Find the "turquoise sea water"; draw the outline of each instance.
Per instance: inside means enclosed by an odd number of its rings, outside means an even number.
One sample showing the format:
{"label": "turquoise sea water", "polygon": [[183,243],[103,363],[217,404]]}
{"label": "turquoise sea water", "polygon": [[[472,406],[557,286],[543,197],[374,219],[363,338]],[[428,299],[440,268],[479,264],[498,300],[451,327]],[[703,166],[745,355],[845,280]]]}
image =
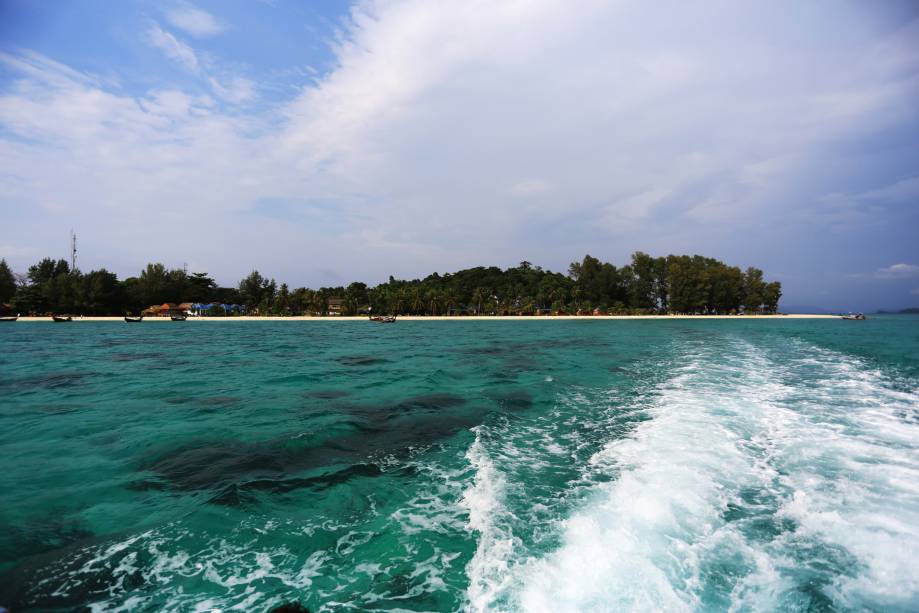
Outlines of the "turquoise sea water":
{"label": "turquoise sea water", "polygon": [[316,611],[722,611],[919,611],[919,317],[879,316],[868,320],[423,322],[221,323],[130,324],[0,324],[0,606],[25,610],[262,611],[294,600]]}

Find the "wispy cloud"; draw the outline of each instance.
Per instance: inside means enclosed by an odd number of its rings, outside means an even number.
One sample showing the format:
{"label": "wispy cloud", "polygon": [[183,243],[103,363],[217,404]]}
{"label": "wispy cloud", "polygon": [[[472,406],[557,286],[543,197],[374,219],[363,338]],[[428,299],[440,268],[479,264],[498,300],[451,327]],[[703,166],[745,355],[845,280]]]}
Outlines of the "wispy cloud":
{"label": "wispy cloud", "polygon": [[898,263],[887,267],[878,269],[873,276],[879,279],[904,279],[908,278],[919,277],[919,265],[902,263]]}
{"label": "wispy cloud", "polygon": [[174,26],[195,37],[210,37],[223,33],[228,28],[210,13],[189,4],[182,4],[166,12],[167,19]]}
{"label": "wispy cloud", "polygon": [[888,185],[861,193],[857,197],[865,199],[874,199],[906,204],[919,204],[919,176],[907,178]]}
{"label": "wispy cloud", "polygon": [[836,208],[863,209],[871,205],[880,204],[915,205],[919,204],[919,176],[912,176],[884,185],[863,191],[851,192],[835,192],[821,196],[820,201]]}
{"label": "wispy cloud", "polygon": [[164,30],[157,24],[153,24],[147,32],[148,38],[151,44],[165,53],[168,57],[181,65],[189,71],[196,74],[201,71],[201,64],[197,55],[193,48],[177,39],[173,34]]}
{"label": "wispy cloud", "polygon": [[214,77],[209,77],[208,82],[217,96],[229,102],[237,104],[243,103],[253,99],[256,95],[255,83],[251,80],[240,76],[231,76],[222,81]]}
{"label": "wispy cloud", "polygon": [[256,98],[256,91],[255,82],[243,76],[218,69],[213,61],[206,61],[189,45],[181,41],[175,36],[155,23],[148,29],[148,39],[153,46],[163,51],[166,56],[177,63],[190,73],[201,78],[217,97],[232,104],[241,104]]}
{"label": "wispy cloud", "polygon": [[551,188],[546,182],[539,179],[528,179],[516,183],[511,186],[510,191],[513,195],[523,197],[532,196],[544,193]]}
{"label": "wispy cloud", "polygon": [[0,259],[24,257],[32,257],[37,255],[37,250],[33,247],[10,245],[0,245]]}

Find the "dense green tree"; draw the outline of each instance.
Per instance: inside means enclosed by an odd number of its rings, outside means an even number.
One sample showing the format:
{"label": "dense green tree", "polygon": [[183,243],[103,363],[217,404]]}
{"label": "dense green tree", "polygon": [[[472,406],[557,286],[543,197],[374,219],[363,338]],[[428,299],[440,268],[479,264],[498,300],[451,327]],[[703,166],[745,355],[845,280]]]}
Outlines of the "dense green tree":
{"label": "dense green tree", "polygon": [[139,305],[148,306],[175,301],[170,290],[173,283],[173,278],[162,263],[149,263],[139,276],[136,283],[132,285],[133,297]]}
{"label": "dense green tree", "polygon": [[38,263],[32,266],[28,270],[28,280],[33,285],[40,285],[49,280],[60,275],[69,274],[70,268],[66,261],[62,259],[56,260],[49,258],[44,258]]}
{"label": "dense green tree", "polygon": [[104,269],[89,272],[83,276],[80,290],[78,310],[82,313],[94,315],[107,315],[124,307],[125,297],[123,285],[118,282],[117,275]]}
{"label": "dense green tree", "polygon": [[649,310],[657,310],[659,295],[657,289],[658,278],[655,259],[641,251],[633,253],[631,264],[628,268],[629,304],[635,308]]}
{"label": "dense green tree", "polygon": [[353,282],[344,290],[344,298],[345,314],[350,315],[357,315],[361,310],[366,308],[369,304],[368,290],[366,284],[361,282]]}
{"label": "dense green tree", "polygon": [[763,279],[763,271],[753,267],[749,267],[744,276],[744,303],[745,307],[748,312],[760,312],[765,299],[765,283]]}
{"label": "dense green tree", "polygon": [[6,303],[10,301],[16,293],[17,285],[14,274],[8,265],[5,259],[0,259],[0,303]]}
{"label": "dense green tree", "polygon": [[[180,269],[168,270],[162,263],[149,263],[139,276],[119,282],[114,274],[103,269],[86,273],[70,269],[65,261],[46,258],[31,267],[21,283],[10,283],[11,270],[0,260],[0,297],[9,300],[14,310],[25,313],[68,312],[94,314],[118,314],[165,302],[195,302],[243,305],[264,314],[328,314],[329,299],[343,299],[343,313],[354,315],[370,307],[374,313],[447,314],[532,314],[543,308],[573,313],[597,309],[615,312],[731,313],[743,308],[748,312],[775,312],[782,292],[779,282],[766,283],[760,269],[748,268],[745,272],[717,260],[697,255],[673,255],[658,258],[636,251],[628,264],[620,268],[588,255],[569,266],[568,275],[546,271],[528,261],[504,270],[497,267],[477,267],[450,273],[434,273],[422,279],[404,280],[392,278],[372,288],[358,281],[345,287],[301,288],[292,291],[254,270],[235,287],[221,288],[204,272],[188,274]],[[225,313],[222,305],[213,312]]]}
{"label": "dense green tree", "polygon": [[21,294],[15,305],[16,310],[34,313],[59,312],[69,312],[75,305],[80,272],[71,273],[69,265],[62,259],[56,260],[49,258],[45,258],[36,264],[29,267],[26,277],[28,283],[27,288],[20,289],[16,294]]}
{"label": "dense green tree", "polygon": [[271,311],[273,313],[282,315],[286,315],[290,314],[290,293],[286,283],[282,283],[279,288]]}
{"label": "dense green tree", "polygon": [[778,303],[782,295],[781,284],[776,281],[765,284],[763,296],[763,307],[766,312],[771,313],[777,312],[778,308]]}
{"label": "dense green tree", "polygon": [[716,265],[711,272],[712,290],[711,308],[716,312],[728,313],[737,311],[743,303],[744,291],[743,274],[739,268]]}
{"label": "dense green tree", "polygon": [[185,291],[181,297],[182,302],[189,301],[187,302],[203,303],[210,302],[214,299],[217,286],[216,282],[208,276],[206,272],[196,272],[186,277],[184,281]]}
{"label": "dense green tree", "polygon": [[581,262],[574,262],[569,267],[569,275],[573,278],[578,289],[580,298],[597,304],[624,299],[627,291],[619,271],[613,264],[605,263],[587,254]]}
{"label": "dense green tree", "polygon": [[275,281],[264,278],[257,270],[253,270],[249,275],[240,281],[238,288],[240,298],[243,304],[249,308],[258,308],[265,311],[266,304],[269,308],[273,300],[276,292],[276,285]]}

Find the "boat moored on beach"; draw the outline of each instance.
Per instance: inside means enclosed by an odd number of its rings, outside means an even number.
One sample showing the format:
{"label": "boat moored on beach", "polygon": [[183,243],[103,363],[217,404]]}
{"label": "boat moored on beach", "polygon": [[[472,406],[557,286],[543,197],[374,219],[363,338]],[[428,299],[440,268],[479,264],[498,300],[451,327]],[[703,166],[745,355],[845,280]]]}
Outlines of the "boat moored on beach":
{"label": "boat moored on beach", "polygon": [[52,315],[52,320],[57,323],[72,322],[72,316],[68,315]]}
{"label": "boat moored on beach", "polygon": [[130,323],[138,323],[142,321],[143,320],[143,316],[126,316],[128,315],[124,316],[124,321]]}
{"label": "boat moored on beach", "polygon": [[857,313],[853,314],[851,313],[847,315],[845,315],[841,318],[844,320],[866,320],[865,315],[861,313]]}
{"label": "boat moored on beach", "polygon": [[0,317],[0,323],[5,322],[14,322],[18,320],[19,316],[19,314],[18,314],[14,316],[6,316]]}
{"label": "boat moored on beach", "polygon": [[393,323],[397,320],[395,315],[389,315],[387,316],[374,316],[370,317],[370,321],[381,323]]}

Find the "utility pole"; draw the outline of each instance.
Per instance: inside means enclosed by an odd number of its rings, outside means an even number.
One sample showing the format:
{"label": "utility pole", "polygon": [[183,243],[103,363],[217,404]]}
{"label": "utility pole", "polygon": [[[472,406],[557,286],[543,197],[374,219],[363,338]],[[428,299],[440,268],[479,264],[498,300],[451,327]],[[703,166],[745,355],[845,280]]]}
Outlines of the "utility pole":
{"label": "utility pole", "polygon": [[71,272],[75,271],[76,267],[77,241],[76,233],[71,229],[70,235],[71,239],[71,257],[70,268]]}

